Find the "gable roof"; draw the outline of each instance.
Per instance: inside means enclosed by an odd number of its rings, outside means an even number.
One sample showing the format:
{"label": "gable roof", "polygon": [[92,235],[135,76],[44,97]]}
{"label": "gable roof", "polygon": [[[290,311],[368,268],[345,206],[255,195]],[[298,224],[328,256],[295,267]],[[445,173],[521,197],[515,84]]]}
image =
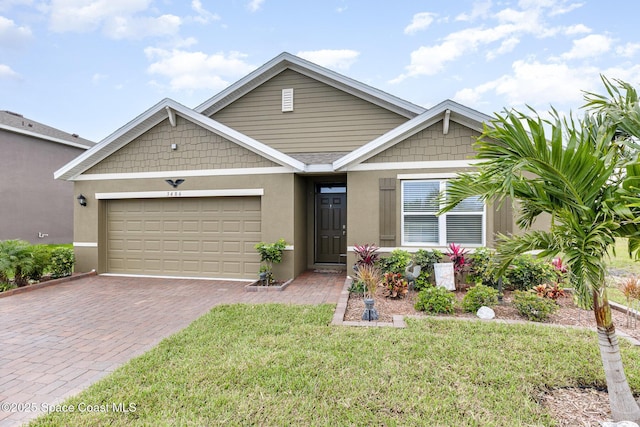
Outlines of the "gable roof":
{"label": "gable roof", "polygon": [[408,118],[412,118],[426,111],[424,108],[362,83],[286,52],[279,55],[216,95],[196,107],[194,111],[210,116],[225,107],[283,71],[289,69],[321,82]]}
{"label": "gable roof", "polygon": [[72,161],[61,168],[54,173],[54,179],[73,179],[118,150],[137,137],[166,119],[175,120],[172,115],[176,114],[253,152],[277,163],[301,172],[305,167],[304,163],[247,136],[214,120],[202,115],[171,99],[166,98],[161,101],[112,134],[90,149],[86,151]]}
{"label": "gable roof", "polygon": [[0,111],[0,129],[7,131],[53,142],[69,146],[86,149],[95,145],[93,141],[82,138],[75,134],[70,134],[61,130],[52,127],[27,118],[20,114],[5,110]]}
{"label": "gable roof", "polygon": [[453,120],[470,128],[481,132],[483,127],[483,123],[488,123],[491,119],[491,117],[470,108],[466,107],[451,100],[445,100],[423,113],[404,123],[366,144],[338,159],[333,162],[332,166],[334,170],[345,170],[368,159],[402,141],[441,120]]}

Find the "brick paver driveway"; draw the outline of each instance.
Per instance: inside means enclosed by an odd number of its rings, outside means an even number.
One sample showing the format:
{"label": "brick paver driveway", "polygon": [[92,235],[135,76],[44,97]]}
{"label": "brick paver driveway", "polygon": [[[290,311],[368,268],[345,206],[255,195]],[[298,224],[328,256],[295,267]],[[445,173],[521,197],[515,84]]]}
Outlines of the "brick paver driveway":
{"label": "brick paver driveway", "polygon": [[133,357],[142,354],[168,336],[180,330],[218,304],[243,302],[248,303],[276,302],[302,304],[337,303],[344,283],[345,274],[314,274],[307,272],[300,276],[283,292],[244,292],[244,283],[230,281],[183,280],[94,276],[0,299],[0,427],[19,425],[36,416],[32,409],[40,410],[74,395]]}

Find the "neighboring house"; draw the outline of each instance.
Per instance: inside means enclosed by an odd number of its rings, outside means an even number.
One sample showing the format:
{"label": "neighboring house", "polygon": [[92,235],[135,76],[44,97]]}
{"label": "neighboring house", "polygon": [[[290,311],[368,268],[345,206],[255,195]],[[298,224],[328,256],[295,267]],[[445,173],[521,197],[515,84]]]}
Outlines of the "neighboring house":
{"label": "neighboring house", "polygon": [[448,99],[428,110],[292,55],[285,52],[192,110],[170,99],[163,100],[54,173],[56,178],[75,182],[75,196],[83,195],[88,199],[86,208],[75,204],[75,246],[78,270],[112,274],[243,279],[256,279],[260,260],[254,248],[256,241],[273,242],[282,237],[290,245],[275,273],[280,278],[294,277],[308,268],[352,265],[354,244],[377,243],[385,253],[393,249],[444,248],[451,241],[470,248],[492,244],[496,231],[507,233],[513,230],[513,216],[509,204],[497,211],[476,200],[469,200],[450,213],[436,218],[435,197],[458,172],[474,168],[472,144],[489,117]]}
{"label": "neighboring house", "polygon": [[35,244],[42,243],[71,243],[73,239],[73,183],[55,180],[52,173],[94,145],[93,142],[34,121],[19,114],[8,111],[0,111],[0,219],[0,240],[21,239]]}

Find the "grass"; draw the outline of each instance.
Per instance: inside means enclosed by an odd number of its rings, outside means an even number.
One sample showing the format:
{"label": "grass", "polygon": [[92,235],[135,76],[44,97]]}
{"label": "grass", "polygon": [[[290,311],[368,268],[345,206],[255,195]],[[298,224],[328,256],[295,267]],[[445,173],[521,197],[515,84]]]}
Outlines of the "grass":
{"label": "grass", "polygon": [[[531,325],[516,325],[431,319],[409,320],[407,329],[329,327],[334,305],[296,306],[271,304],[267,305],[229,305],[217,307],[182,331],[162,341],[157,347],[131,361],[85,391],[64,403],[75,407],[110,408],[108,412],[51,413],[32,422],[31,426],[228,425],[360,425],[509,426],[554,425],[554,421],[538,403],[537,396],[549,388],[591,386],[606,387],[595,334],[587,331]],[[622,342],[622,355],[626,366],[640,366],[640,350]],[[627,376],[633,389],[640,392],[640,371],[628,369]],[[119,405],[136,411],[114,411],[112,405]]]}

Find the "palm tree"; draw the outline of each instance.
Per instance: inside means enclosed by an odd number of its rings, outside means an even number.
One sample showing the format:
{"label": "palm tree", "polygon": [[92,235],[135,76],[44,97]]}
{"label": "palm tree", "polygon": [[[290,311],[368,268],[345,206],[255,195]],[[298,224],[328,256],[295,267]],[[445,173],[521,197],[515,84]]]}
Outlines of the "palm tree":
{"label": "palm tree", "polygon": [[6,240],[0,242],[0,282],[8,282],[8,279],[12,274],[14,282],[19,288],[28,285],[28,277],[35,265],[30,245],[28,242],[20,240]]}
{"label": "palm tree", "polygon": [[[502,272],[506,269],[516,255],[538,249],[541,257],[563,254],[571,272],[571,283],[575,287],[578,304],[593,310],[597,327],[598,341],[606,379],[613,419],[640,421],[640,408],[633,396],[625,375],[606,291],[606,256],[613,249],[616,237],[629,237],[629,252],[638,256],[640,244],[640,168],[637,158],[638,148],[635,138],[640,138],[640,107],[634,89],[619,81],[619,86],[625,93],[619,91],[605,79],[610,97],[586,94],[588,112],[582,120],[561,119],[555,110],[551,110],[551,119],[544,120],[532,109],[529,115],[514,111],[497,114],[475,143],[477,158],[483,160],[474,172],[462,174],[451,182],[447,190],[445,205],[441,213],[449,211],[468,196],[480,196],[485,201],[498,204],[513,200],[519,201],[518,225],[527,231],[522,235],[498,236],[497,248]],[[543,213],[551,216],[551,228],[547,231],[531,230],[534,220]]]}

